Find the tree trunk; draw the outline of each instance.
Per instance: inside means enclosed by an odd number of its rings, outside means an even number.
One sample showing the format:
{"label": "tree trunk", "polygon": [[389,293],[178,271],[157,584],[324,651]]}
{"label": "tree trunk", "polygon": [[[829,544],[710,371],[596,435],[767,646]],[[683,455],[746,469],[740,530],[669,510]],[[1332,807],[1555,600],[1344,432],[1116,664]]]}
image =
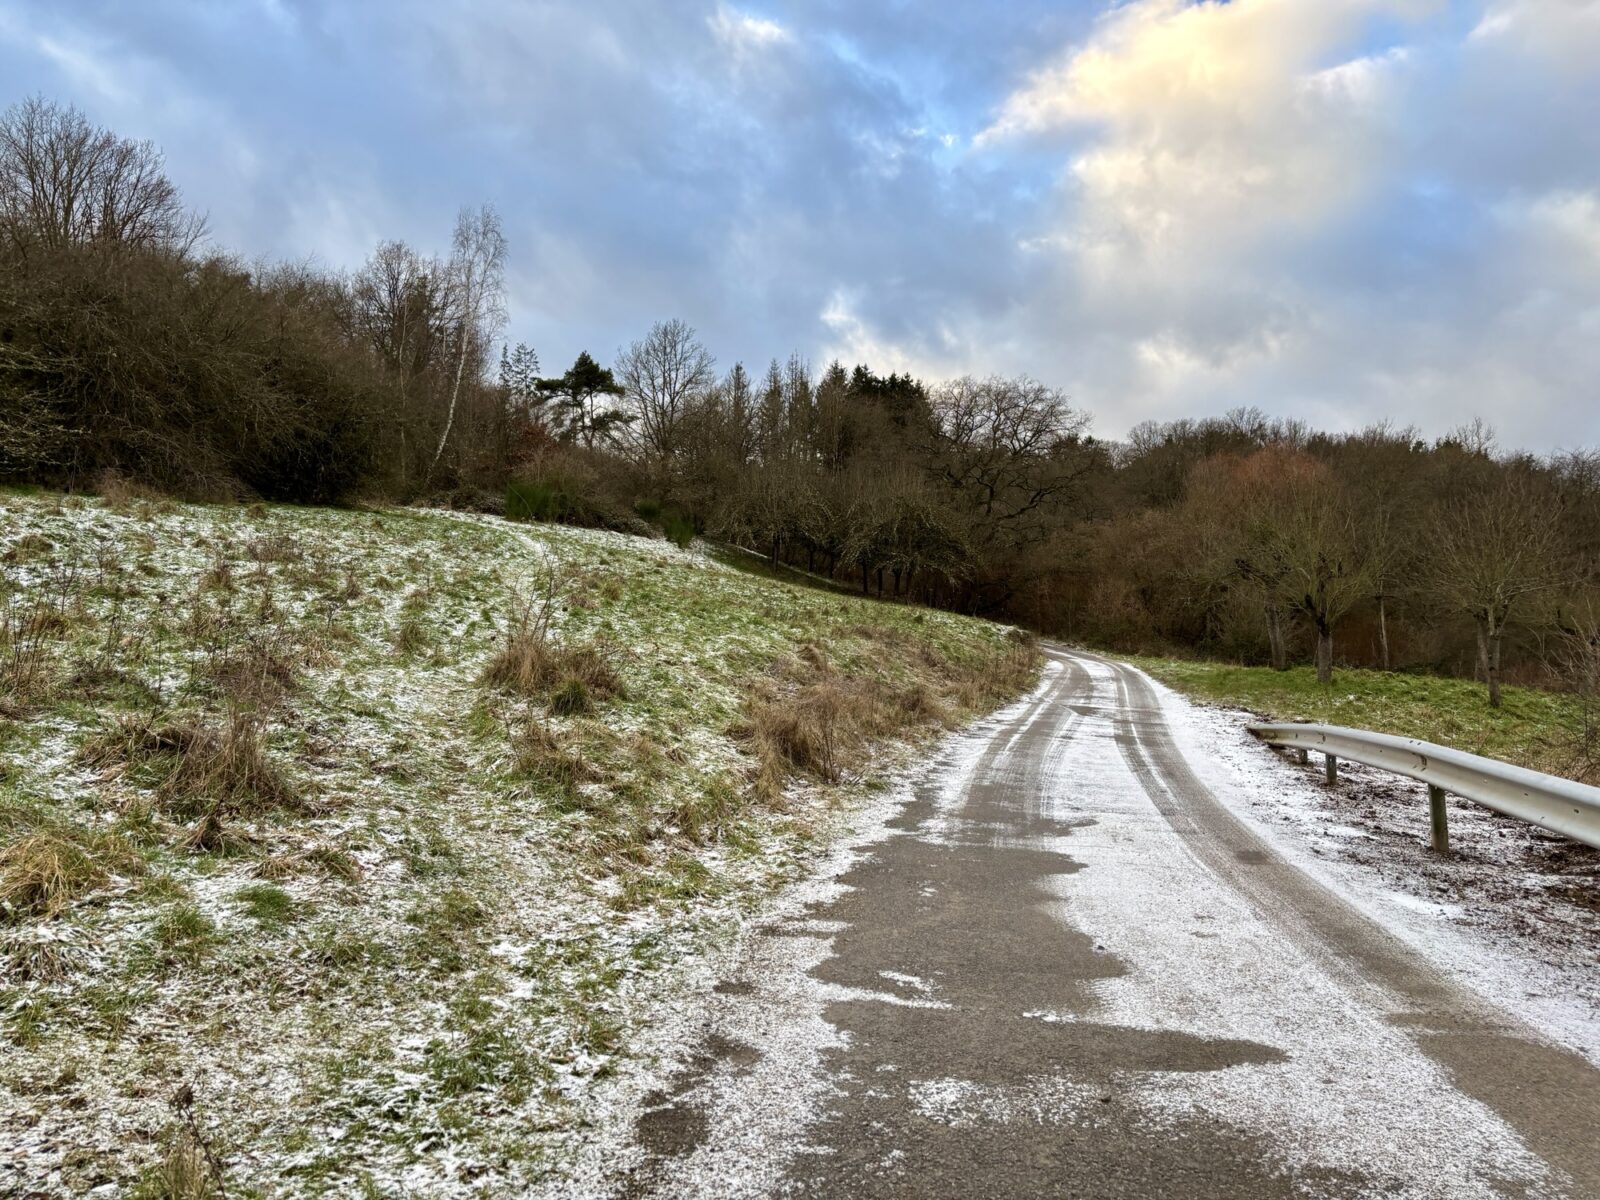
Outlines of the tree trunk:
{"label": "tree trunk", "polygon": [[1331,628],[1319,623],[1317,628],[1316,661],[1317,681],[1324,684],[1331,683],[1333,666],[1333,642]]}
{"label": "tree trunk", "polygon": [[1378,595],[1378,614],[1380,657],[1381,670],[1387,671],[1391,670],[1390,646],[1386,620],[1386,598],[1382,595]]}
{"label": "tree trunk", "polygon": [[861,566],[861,587],[863,596],[869,596],[870,568],[864,561]]}
{"label": "tree trunk", "polygon": [[[1489,674],[1489,637],[1488,632],[1489,620],[1487,614],[1474,614],[1477,638],[1477,676],[1487,682]],[[1494,688],[1491,688],[1491,705],[1494,705],[1493,694]]]}
{"label": "tree trunk", "polygon": [[1288,671],[1288,661],[1286,641],[1283,629],[1283,614],[1275,605],[1268,605],[1265,609],[1271,668],[1276,671]]}
{"label": "tree trunk", "polygon": [[468,334],[464,325],[461,332],[462,342],[452,387],[445,426],[434,455],[424,476],[423,487],[427,487],[437,466],[452,430],[453,423],[463,376],[468,344]]}
{"label": "tree trunk", "polygon": [[1488,686],[1489,703],[1492,708],[1500,708],[1502,704],[1500,662],[1503,634],[1500,626],[1491,624],[1487,632],[1485,651],[1485,674]]}

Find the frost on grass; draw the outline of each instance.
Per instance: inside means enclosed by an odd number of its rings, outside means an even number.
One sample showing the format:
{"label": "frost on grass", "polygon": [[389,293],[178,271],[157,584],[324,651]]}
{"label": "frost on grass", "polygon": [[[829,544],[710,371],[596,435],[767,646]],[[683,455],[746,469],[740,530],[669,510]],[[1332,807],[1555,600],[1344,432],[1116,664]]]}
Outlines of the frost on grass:
{"label": "frost on grass", "polygon": [[837,806],[874,786],[875,747],[959,720],[1024,687],[1034,656],[991,625],[754,578],[699,552],[641,539],[437,513],[183,506],[0,493],[0,1040],[0,1193],[202,1195],[222,1181],[230,1194],[493,1194],[564,1176],[589,1132],[599,1083],[626,1066],[658,1001],[692,957],[811,860]]}

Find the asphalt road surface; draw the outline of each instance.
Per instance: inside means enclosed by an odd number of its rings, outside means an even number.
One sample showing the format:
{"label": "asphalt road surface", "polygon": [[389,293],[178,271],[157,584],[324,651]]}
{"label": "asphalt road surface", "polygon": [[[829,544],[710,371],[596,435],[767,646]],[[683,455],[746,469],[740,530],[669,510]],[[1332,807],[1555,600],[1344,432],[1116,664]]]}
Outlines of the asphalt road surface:
{"label": "asphalt road surface", "polygon": [[668,1087],[652,1096],[634,1131],[637,1159],[612,1177],[612,1191],[625,1196],[976,1197],[1600,1197],[1600,1071],[1432,968],[1422,956],[1288,860],[1229,811],[1229,788],[1264,784],[1219,776],[1175,698],[1163,697],[1137,670],[1079,651],[1055,650],[1041,690],[957,744],[927,770],[913,800],[813,905],[762,930],[706,1002],[703,1044]]}

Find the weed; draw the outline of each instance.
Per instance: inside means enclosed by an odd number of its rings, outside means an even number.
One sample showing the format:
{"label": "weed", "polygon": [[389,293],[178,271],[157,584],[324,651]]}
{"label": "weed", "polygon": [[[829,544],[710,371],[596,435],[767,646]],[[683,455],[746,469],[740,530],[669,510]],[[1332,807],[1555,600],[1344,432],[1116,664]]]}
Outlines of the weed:
{"label": "weed", "polygon": [[147,507],[171,504],[162,492],[146,483],[108,468],[100,473],[95,482],[94,491],[98,493],[105,505],[115,511],[126,511],[144,503]]}
{"label": "weed", "polygon": [[254,846],[254,839],[247,834],[239,832],[226,823],[218,806],[212,804],[185,833],[179,843],[180,847],[188,852],[200,854],[234,854],[248,852]]}
{"label": "weed", "polygon": [[131,1193],[133,1200],[220,1200],[221,1194],[215,1186],[204,1154],[184,1130],[171,1137],[158,1167],[148,1174]]}
{"label": "weed", "polygon": [[553,714],[561,716],[574,716],[587,714],[593,710],[594,705],[587,686],[583,680],[576,676],[568,676],[553,692],[549,701],[549,709]]}
{"label": "weed", "polygon": [[297,661],[305,656],[303,649],[294,645],[283,630],[272,629],[247,636],[243,641],[208,657],[206,675],[213,688],[236,707],[260,711],[271,710],[297,690],[300,682]]}
{"label": "weed", "polygon": [[423,929],[444,933],[457,933],[471,930],[482,924],[488,915],[482,902],[461,888],[448,888],[430,901],[419,902],[406,917],[408,923]]}
{"label": "weed", "polygon": [[732,779],[725,775],[718,775],[700,789],[677,801],[670,810],[669,819],[682,836],[695,843],[703,843],[718,840],[727,830],[731,820],[741,809],[738,792]]}
{"label": "weed", "polygon": [[396,654],[403,658],[410,659],[427,653],[432,647],[433,639],[429,629],[423,621],[414,615],[408,615],[403,617],[396,629],[393,639],[393,644]]}
{"label": "weed", "polygon": [[547,724],[531,715],[522,726],[511,733],[510,739],[514,762],[518,773],[561,789],[563,793],[572,793],[579,784],[596,778],[598,773],[581,753],[567,750]]}
{"label": "weed", "polygon": [[311,939],[309,952],[316,961],[330,967],[342,969],[382,964],[389,958],[382,944],[368,935],[340,930],[324,930]]}
{"label": "weed", "polygon": [[194,1095],[191,1087],[184,1083],[172,1097],[170,1103],[176,1118],[175,1127],[168,1131],[166,1149],[159,1165],[145,1176],[131,1194],[136,1200],[223,1200],[227,1193],[222,1163],[210,1140],[202,1130],[194,1111]]}
{"label": "weed", "polygon": [[299,875],[307,871],[314,871],[327,877],[352,882],[360,878],[362,873],[359,862],[349,853],[334,847],[318,846],[305,851],[287,855],[281,855],[265,860],[257,870],[258,877],[267,878],[285,878]]}
{"label": "weed", "polygon": [[547,698],[553,710],[570,714],[586,712],[595,704],[626,695],[621,679],[609,662],[606,647],[593,643],[568,647],[554,641],[550,628],[555,594],[552,589],[539,600],[523,602],[500,650],[485,667],[481,681],[487,686],[524,696]]}
{"label": "weed", "polygon": [[13,594],[8,590],[0,607],[0,717],[19,714],[48,698],[55,691],[60,653],[56,643],[71,629],[71,617],[81,600],[82,584],[76,558],[48,565],[41,581],[31,582]]}
{"label": "weed", "polygon": [[29,926],[0,927],[0,977],[12,982],[54,983],[65,979],[89,960],[84,947],[70,935],[64,937],[55,926],[37,924]]}
{"label": "weed", "polygon": [[230,594],[236,589],[235,578],[231,561],[225,554],[218,552],[200,579],[199,586],[202,591],[213,591]]}

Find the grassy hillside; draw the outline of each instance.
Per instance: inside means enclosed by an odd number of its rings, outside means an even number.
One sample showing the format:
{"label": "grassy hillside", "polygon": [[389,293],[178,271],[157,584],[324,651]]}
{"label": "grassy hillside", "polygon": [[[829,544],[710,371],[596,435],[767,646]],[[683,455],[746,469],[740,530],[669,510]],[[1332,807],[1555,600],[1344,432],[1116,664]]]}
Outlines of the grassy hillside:
{"label": "grassy hillside", "polygon": [[1317,683],[1312,667],[1297,667],[1285,672],[1205,661],[1136,659],[1137,664],[1169,686],[1198,699],[1243,708],[1275,720],[1301,720],[1349,726],[1417,738],[1549,772],[1582,778],[1593,771],[1580,746],[1585,717],[1576,697],[1531,688],[1505,687],[1502,709],[1489,708],[1484,686],[1466,680],[1365,670],[1338,670],[1330,686]]}
{"label": "grassy hillside", "polygon": [[210,507],[0,493],[0,972],[0,1191],[201,1196],[222,1175],[230,1194],[500,1194],[559,1170],[595,1080],[615,1069],[661,971],[803,865],[808,846],[850,795],[876,785],[873,749],[956,723],[1024,689],[1036,670],[1034,651],[990,624],[806,589],[657,541],[431,512]]}

